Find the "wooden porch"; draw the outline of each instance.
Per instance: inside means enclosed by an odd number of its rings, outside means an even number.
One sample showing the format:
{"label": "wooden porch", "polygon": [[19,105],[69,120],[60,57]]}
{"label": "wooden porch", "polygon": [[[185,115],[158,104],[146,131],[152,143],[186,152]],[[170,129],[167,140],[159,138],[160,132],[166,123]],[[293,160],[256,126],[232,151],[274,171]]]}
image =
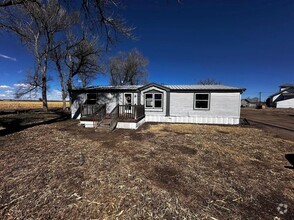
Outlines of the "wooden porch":
{"label": "wooden porch", "polygon": [[144,118],[145,116],[145,109],[143,105],[117,105],[108,115],[106,112],[106,104],[101,105],[95,104],[94,105],[90,104],[83,104],[81,107],[81,119],[79,120],[84,121],[93,122],[93,127],[98,127],[103,124],[103,122],[107,124],[111,130],[115,129],[116,126],[118,122],[137,122]]}

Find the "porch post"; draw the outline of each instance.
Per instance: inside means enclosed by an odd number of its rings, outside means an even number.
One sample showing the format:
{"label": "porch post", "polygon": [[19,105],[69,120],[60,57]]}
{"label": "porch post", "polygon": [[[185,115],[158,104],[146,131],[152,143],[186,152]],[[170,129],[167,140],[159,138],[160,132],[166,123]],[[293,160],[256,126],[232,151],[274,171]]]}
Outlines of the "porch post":
{"label": "porch post", "polygon": [[170,116],[170,91],[167,91],[166,94],[166,98],[167,96],[166,101],[166,116]]}

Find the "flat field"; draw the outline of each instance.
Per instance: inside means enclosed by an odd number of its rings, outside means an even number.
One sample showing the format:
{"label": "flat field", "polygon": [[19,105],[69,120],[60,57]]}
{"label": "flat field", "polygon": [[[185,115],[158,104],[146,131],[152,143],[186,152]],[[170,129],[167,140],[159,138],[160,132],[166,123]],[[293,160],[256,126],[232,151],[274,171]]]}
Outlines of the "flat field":
{"label": "flat field", "polygon": [[[15,110],[34,109],[42,109],[42,102],[40,101],[22,101],[18,100],[14,101],[0,100],[0,111],[11,110]],[[62,108],[62,102],[60,101],[48,101],[48,107],[51,108]],[[69,103],[67,103],[67,107],[69,107]]]}
{"label": "flat field", "polygon": [[[119,130],[110,133],[78,126],[78,121],[62,119],[54,114],[39,116],[25,114],[20,119],[15,116],[1,116],[0,121],[4,132],[0,138],[0,218],[5,219],[201,219],[272,219],[294,219],[294,170],[286,167],[290,165],[284,158],[285,153],[294,153],[294,141],[277,138],[257,128],[237,126],[217,126],[182,124],[145,124],[137,131]],[[277,211],[278,204],[286,204],[288,208],[282,214]],[[13,130],[8,127],[18,120],[19,129]],[[54,117],[61,120],[53,121]],[[41,120],[47,120],[44,124]]]}

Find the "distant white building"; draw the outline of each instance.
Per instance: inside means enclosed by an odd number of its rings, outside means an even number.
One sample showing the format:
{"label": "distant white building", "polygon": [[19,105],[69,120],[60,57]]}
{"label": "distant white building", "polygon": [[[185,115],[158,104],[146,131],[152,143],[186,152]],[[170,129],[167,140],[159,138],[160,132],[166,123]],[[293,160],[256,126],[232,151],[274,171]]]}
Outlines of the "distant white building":
{"label": "distant white building", "polygon": [[281,85],[280,87],[280,91],[271,95],[267,100],[267,105],[271,107],[282,108],[294,108],[294,84],[284,83],[286,84]]}
{"label": "distant white building", "polygon": [[252,99],[248,98],[246,99],[242,99],[241,102],[241,107],[250,107],[254,108],[257,107],[258,102],[258,98],[254,98]]}

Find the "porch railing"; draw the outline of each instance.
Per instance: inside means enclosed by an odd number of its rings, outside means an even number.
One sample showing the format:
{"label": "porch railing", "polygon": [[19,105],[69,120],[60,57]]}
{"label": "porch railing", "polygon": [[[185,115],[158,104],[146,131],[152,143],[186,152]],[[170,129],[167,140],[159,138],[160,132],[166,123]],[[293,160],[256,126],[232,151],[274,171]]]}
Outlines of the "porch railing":
{"label": "porch railing", "polygon": [[119,105],[119,116],[118,116],[120,120],[139,120],[145,116],[145,109],[143,105]]}
{"label": "porch railing", "polygon": [[100,105],[100,106],[93,115],[93,120],[94,124],[96,121],[97,125],[97,126],[103,121],[106,115],[106,104],[102,104],[104,105]]}
{"label": "porch railing", "polygon": [[88,118],[93,121],[93,122],[94,128],[96,123],[97,123],[97,125],[102,122],[106,115],[106,104],[101,105],[95,104],[83,104],[81,107],[81,117],[85,119],[86,118]]}
{"label": "porch railing", "polygon": [[93,114],[103,105],[93,104],[83,104],[81,107],[81,117],[89,117],[93,116]]}
{"label": "porch railing", "polygon": [[117,105],[112,111],[110,114],[111,121],[110,126],[111,130],[113,130],[118,122],[121,121],[127,121],[136,122],[140,120],[145,117],[145,109],[143,105]]}

